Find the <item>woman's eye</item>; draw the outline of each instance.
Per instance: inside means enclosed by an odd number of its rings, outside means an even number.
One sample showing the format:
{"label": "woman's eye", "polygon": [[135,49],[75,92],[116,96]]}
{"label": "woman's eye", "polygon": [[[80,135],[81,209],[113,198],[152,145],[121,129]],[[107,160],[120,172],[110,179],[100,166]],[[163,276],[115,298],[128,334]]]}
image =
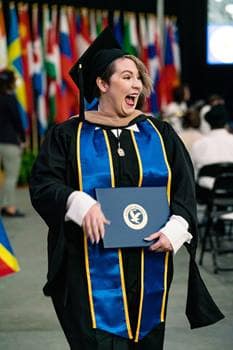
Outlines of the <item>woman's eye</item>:
{"label": "woman's eye", "polygon": [[122,78],[128,80],[132,77],[128,75],[126,76],[125,76]]}

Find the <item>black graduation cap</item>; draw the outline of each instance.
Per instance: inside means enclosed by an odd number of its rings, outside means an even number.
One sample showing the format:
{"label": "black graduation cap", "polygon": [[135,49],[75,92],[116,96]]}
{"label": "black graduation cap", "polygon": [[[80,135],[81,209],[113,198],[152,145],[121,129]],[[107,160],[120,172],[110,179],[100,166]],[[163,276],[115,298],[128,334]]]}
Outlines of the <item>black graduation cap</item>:
{"label": "black graduation cap", "polygon": [[96,78],[103,75],[107,67],[112,61],[125,55],[125,53],[111,31],[110,27],[106,27],[93,42],[78,60],[74,65],[69,72],[70,76],[78,87],[80,91],[80,116],[84,118],[84,96],[89,103],[94,99],[94,91]]}

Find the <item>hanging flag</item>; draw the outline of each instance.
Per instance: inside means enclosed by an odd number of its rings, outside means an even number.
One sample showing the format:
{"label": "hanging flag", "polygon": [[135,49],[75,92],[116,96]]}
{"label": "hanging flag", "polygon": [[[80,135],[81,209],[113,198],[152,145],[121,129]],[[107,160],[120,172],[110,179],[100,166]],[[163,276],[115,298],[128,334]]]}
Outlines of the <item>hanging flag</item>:
{"label": "hanging flag", "polygon": [[96,10],[95,17],[96,15],[96,32],[98,36],[108,25],[108,11],[106,10]]}
{"label": "hanging flag", "polygon": [[11,245],[2,222],[0,218],[0,277],[6,276],[13,273],[18,272],[20,269],[18,262],[15,256]]}
{"label": "hanging flag", "polygon": [[17,77],[16,88],[16,95],[19,107],[20,114],[23,127],[26,131],[29,129],[29,123],[26,111],[27,110],[26,97],[25,85],[24,80],[24,76],[22,60],[22,55],[21,46],[18,29],[18,21],[15,7],[14,3],[10,3],[9,10],[9,22],[8,45],[8,52],[9,64],[11,68],[15,71]]}
{"label": "hanging flag", "polygon": [[158,94],[158,86],[160,78],[161,64],[161,60],[159,47],[159,43],[157,29],[157,24],[155,15],[151,14],[148,14],[147,26],[148,40],[148,68],[153,85],[153,90],[150,97],[150,111],[154,114],[158,113],[160,109]]}
{"label": "hanging flag", "polygon": [[172,42],[172,48],[174,60],[174,63],[177,73],[179,79],[181,72],[181,62],[180,53],[179,38],[178,29],[176,23],[176,19],[174,18],[173,17],[170,21],[171,28]]}
{"label": "hanging flag", "polygon": [[31,39],[30,26],[29,19],[28,4],[24,4],[20,3],[18,7],[19,19],[19,30],[20,38],[22,53],[23,75],[25,84],[26,97],[27,101],[27,111],[28,117],[31,122],[32,119],[32,115],[34,111],[34,101],[32,84],[33,66],[32,40]]}
{"label": "hanging flag", "polygon": [[77,89],[75,85],[71,79],[69,75],[69,71],[73,64],[71,47],[69,29],[66,8],[62,7],[60,12],[59,33],[59,44],[61,55],[61,70],[62,80],[60,94],[61,99],[60,100],[60,112],[57,117],[56,122],[61,122],[65,120],[78,112],[77,107],[77,99],[76,97],[77,93]]}
{"label": "hanging flag", "polygon": [[164,65],[161,72],[161,108],[162,108],[167,104],[173,100],[172,92],[174,87],[178,86],[179,82],[179,74],[176,69],[174,58],[174,54],[173,50],[174,40],[173,29],[171,25],[171,21],[168,19],[166,19],[165,24],[165,40],[164,45],[165,43],[164,52]]}
{"label": "hanging flag", "polygon": [[7,48],[7,44],[6,33],[4,17],[3,12],[2,3],[0,0],[0,70],[6,68],[8,63]]}
{"label": "hanging flag", "polygon": [[139,41],[137,32],[136,17],[136,13],[126,12],[124,15],[124,36],[123,45],[124,51],[128,53],[128,54],[132,54],[136,56],[138,56]]}
{"label": "hanging flag", "polygon": [[91,38],[89,24],[88,10],[85,8],[81,8],[77,14],[77,43],[80,57],[83,53],[84,53],[91,43]]}
{"label": "hanging flag", "polygon": [[32,22],[33,54],[33,86],[35,101],[35,105],[38,127],[38,131],[40,136],[44,135],[46,131],[48,126],[46,104],[46,99],[45,101],[46,92],[45,69],[44,65],[42,40],[40,34],[39,19],[38,4],[33,4],[32,13]]}
{"label": "hanging flag", "polygon": [[79,57],[77,43],[76,38],[77,34],[76,21],[76,9],[70,6],[68,6],[67,9],[67,14],[68,22],[70,37],[70,41],[72,56],[72,62],[75,63]]}
{"label": "hanging flag", "polygon": [[114,34],[116,38],[120,45],[121,46],[123,47],[123,37],[121,21],[120,11],[114,11],[113,18],[113,28]]}
{"label": "hanging flag", "polygon": [[90,32],[90,36],[92,43],[95,40],[98,34],[96,33],[98,33],[97,26],[97,20],[95,10],[91,9],[90,8],[89,15]]}
{"label": "hanging flag", "polygon": [[139,36],[140,48],[139,57],[144,63],[148,68],[148,35],[149,35],[147,27],[146,22],[145,14],[141,13],[139,15]]}
{"label": "hanging flag", "polygon": [[107,10],[103,10],[102,13],[102,30],[104,30],[109,24],[108,16],[108,12]]}
{"label": "hanging flag", "polygon": [[58,43],[57,20],[58,22],[57,11],[57,6],[55,5],[52,6],[51,12],[49,12],[48,4],[43,6],[44,31],[45,53],[45,65],[47,77],[48,109],[48,120],[49,124],[53,124],[55,121],[60,119],[60,114],[62,111],[60,108],[59,92],[61,88],[61,71],[60,52]]}

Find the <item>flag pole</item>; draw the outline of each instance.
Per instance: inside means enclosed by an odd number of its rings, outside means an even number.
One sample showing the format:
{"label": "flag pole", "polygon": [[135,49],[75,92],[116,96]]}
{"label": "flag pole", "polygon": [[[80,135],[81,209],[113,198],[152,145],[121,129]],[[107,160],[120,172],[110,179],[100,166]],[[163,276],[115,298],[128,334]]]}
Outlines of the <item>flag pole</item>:
{"label": "flag pole", "polygon": [[164,60],[164,0],[157,0],[157,23],[159,36],[160,40],[161,58],[161,63],[163,66]]}

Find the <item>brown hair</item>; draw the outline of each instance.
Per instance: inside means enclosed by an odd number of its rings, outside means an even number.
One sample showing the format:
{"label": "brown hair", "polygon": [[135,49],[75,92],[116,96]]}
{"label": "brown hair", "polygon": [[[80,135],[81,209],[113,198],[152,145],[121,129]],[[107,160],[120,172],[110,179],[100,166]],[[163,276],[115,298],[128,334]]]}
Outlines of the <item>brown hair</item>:
{"label": "brown hair", "polygon": [[[129,55],[127,54],[121,57],[122,58],[127,58],[133,61],[138,69],[139,75],[142,81],[143,89],[141,94],[140,94],[136,108],[141,108],[143,105],[145,101],[146,97],[147,97],[151,94],[152,90],[152,81],[150,77],[147,69],[143,62],[140,59],[133,55]],[[108,83],[110,82],[110,77],[114,74],[115,70],[115,64],[116,60],[114,60],[114,61],[110,63],[105,71],[101,77],[102,80]],[[99,97],[99,90],[97,86],[96,85],[94,93],[96,97]]]}

